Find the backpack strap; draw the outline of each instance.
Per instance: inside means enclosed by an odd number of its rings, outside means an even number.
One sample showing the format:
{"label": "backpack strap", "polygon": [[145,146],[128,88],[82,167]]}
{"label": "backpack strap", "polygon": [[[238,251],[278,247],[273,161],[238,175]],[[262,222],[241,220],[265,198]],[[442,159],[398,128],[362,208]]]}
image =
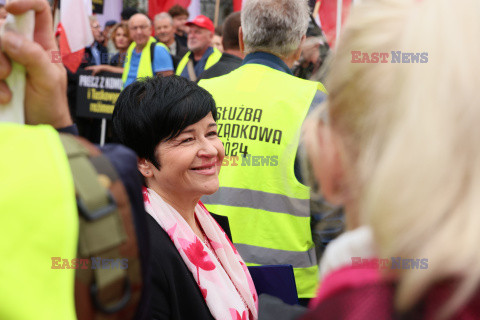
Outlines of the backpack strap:
{"label": "backpack strap", "polygon": [[[92,144],[82,138],[61,134],[61,139],[68,157],[75,185],[80,223],[78,257],[80,264],[76,271],[75,290],[75,298],[78,319],[90,319],[99,314],[109,314],[109,319],[124,319],[133,317],[140,298],[141,290],[141,284],[140,263],[136,236],[133,226],[133,219],[129,199],[125,189],[115,169],[108,159]],[[82,259],[88,262],[86,267],[81,263]]]}
{"label": "backpack strap", "polygon": [[193,54],[191,55],[192,59],[188,59],[187,65],[187,69],[189,76],[190,80],[194,82],[198,81],[197,80],[197,77],[195,72],[193,60]]}
{"label": "backpack strap", "polygon": [[150,52],[151,62],[152,72],[155,77],[155,73],[153,69],[154,65],[153,66],[154,60],[155,51],[155,47],[157,43],[156,41],[150,44]]}

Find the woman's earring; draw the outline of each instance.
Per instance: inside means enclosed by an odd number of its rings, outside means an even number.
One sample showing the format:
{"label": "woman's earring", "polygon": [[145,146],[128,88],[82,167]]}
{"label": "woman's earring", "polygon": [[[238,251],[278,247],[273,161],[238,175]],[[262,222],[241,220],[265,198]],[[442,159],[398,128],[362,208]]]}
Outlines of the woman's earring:
{"label": "woman's earring", "polygon": [[149,174],[149,171],[146,171],[145,174]]}

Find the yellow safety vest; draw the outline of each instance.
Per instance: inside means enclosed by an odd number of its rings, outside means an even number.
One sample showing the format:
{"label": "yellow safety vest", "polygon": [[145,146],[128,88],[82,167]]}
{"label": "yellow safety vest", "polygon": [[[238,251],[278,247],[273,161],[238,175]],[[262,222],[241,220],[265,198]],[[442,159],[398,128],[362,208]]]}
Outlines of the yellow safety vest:
{"label": "yellow safety vest", "polygon": [[[218,62],[223,54],[217,49],[213,47],[213,51],[207,59],[204,71],[208,69]],[[180,61],[177,67],[176,72],[175,74],[179,76],[181,75],[188,62],[189,58],[191,54],[191,51],[188,51],[183,57]]]}
{"label": "yellow safety vest", "polygon": [[[220,187],[215,194],[201,198],[208,209],[215,213],[228,216],[233,240],[237,249],[248,265],[263,265],[292,264],[294,271],[299,298],[309,298],[315,296],[318,279],[318,268],[310,225],[310,188],[300,183],[296,178],[294,172],[294,164],[300,137],[301,127],[317,90],[326,91],[320,83],[300,79],[269,67],[257,64],[246,64],[224,76],[200,81],[200,85],[212,94],[216,102],[218,113],[218,134],[224,145],[227,156],[219,175]],[[241,154],[246,151],[246,156]]]}
{"label": "yellow safety vest", "polygon": [[[159,45],[163,47],[169,52],[169,48],[162,43],[156,41],[155,37],[150,37],[149,40],[145,46],[142,51],[138,68],[136,78],[149,77],[153,76],[152,64],[152,60],[151,56],[150,47],[152,43],[156,42],[156,45]],[[132,42],[127,50],[127,54],[125,59],[124,70],[122,76],[122,81],[124,85],[128,78],[133,50],[135,50],[136,44],[135,42]]]}
{"label": "yellow safety vest", "polygon": [[0,127],[0,148],[2,156],[0,160],[0,280],[0,319],[9,319],[24,320],[76,319],[74,292],[75,269],[52,269],[52,257],[59,257],[70,260],[77,256],[78,226],[78,217],[75,196],[74,185],[67,158],[57,132],[50,126],[26,126],[2,123]]}

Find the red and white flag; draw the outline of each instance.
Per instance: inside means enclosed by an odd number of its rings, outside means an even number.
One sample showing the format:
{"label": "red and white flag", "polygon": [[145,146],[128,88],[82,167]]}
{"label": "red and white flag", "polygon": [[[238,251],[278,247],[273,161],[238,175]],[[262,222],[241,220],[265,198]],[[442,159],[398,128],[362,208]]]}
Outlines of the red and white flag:
{"label": "red and white flag", "polygon": [[92,14],[92,10],[91,1],[85,0],[62,0],[60,10],[60,25],[59,23],[60,38],[59,45],[63,64],[71,71],[75,73],[81,63],[84,56],[84,49],[92,44],[94,40],[88,17]]}
{"label": "red and white flag", "polygon": [[233,11],[238,12],[236,11],[241,11],[243,2],[243,0],[233,0]]}
{"label": "red and white flag", "polygon": [[193,20],[196,17],[201,14],[201,11],[200,0],[192,0],[188,1],[190,2],[188,6],[187,5],[187,9],[189,13],[189,20]]}
{"label": "red and white flag", "polygon": [[[344,23],[348,15],[350,7],[352,0],[318,0],[315,7],[317,11],[313,13],[314,18],[317,23],[322,29],[325,34],[328,43],[331,48],[335,47],[336,40],[340,34],[341,27]],[[340,26],[337,26],[337,18],[341,19]]]}

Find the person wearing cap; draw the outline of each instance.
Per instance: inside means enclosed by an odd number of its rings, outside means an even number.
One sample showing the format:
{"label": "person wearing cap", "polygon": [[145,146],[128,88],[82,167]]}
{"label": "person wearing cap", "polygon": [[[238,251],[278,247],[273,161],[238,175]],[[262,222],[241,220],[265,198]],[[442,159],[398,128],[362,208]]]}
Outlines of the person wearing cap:
{"label": "person wearing cap", "polygon": [[223,76],[199,81],[199,84],[212,94],[219,110],[218,123],[219,128],[218,135],[225,145],[226,161],[219,176],[220,188],[216,193],[202,198],[209,211],[228,216],[234,243],[247,265],[293,265],[298,296],[302,303],[315,296],[318,279],[318,269],[315,249],[310,225],[311,217],[311,191],[301,174],[300,161],[300,146],[301,127],[309,111],[326,99],[325,87],[320,83],[297,78],[292,75],[291,68],[300,55],[309,21],[309,8],[306,0],[244,0],[239,33],[240,48],[246,55],[240,67]]}
{"label": "person wearing cap", "polygon": [[103,31],[104,40],[103,44],[107,49],[109,53],[115,52],[116,51],[111,49],[115,49],[115,48],[111,40],[111,31],[114,25],[118,23],[114,20],[108,20],[105,24]]}
{"label": "person wearing cap", "polygon": [[213,37],[215,31],[213,23],[209,18],[203,15],[200,15],[186,25],[190,27],[187,44],[189,49],[189,51],[180,61],[176,70],[176,75],[184,77],[192,81],[196,81],[203,72],[215,64],[220,60],[222,53],[211,45]]}
{"label": "person wearing cap", "polygon": [[159,74],[163,76],[168,76],[173,74],[173,65],[169,50],[163,43],[159,43],[151,36],[152,30],[152,25],[150,19],[144,14],[139,13],[132,16],[128,22],[129,35],[133,41],[127,51],[122,78],[124,88],[133,82],[138,78],[145,77],[151,77]]}

